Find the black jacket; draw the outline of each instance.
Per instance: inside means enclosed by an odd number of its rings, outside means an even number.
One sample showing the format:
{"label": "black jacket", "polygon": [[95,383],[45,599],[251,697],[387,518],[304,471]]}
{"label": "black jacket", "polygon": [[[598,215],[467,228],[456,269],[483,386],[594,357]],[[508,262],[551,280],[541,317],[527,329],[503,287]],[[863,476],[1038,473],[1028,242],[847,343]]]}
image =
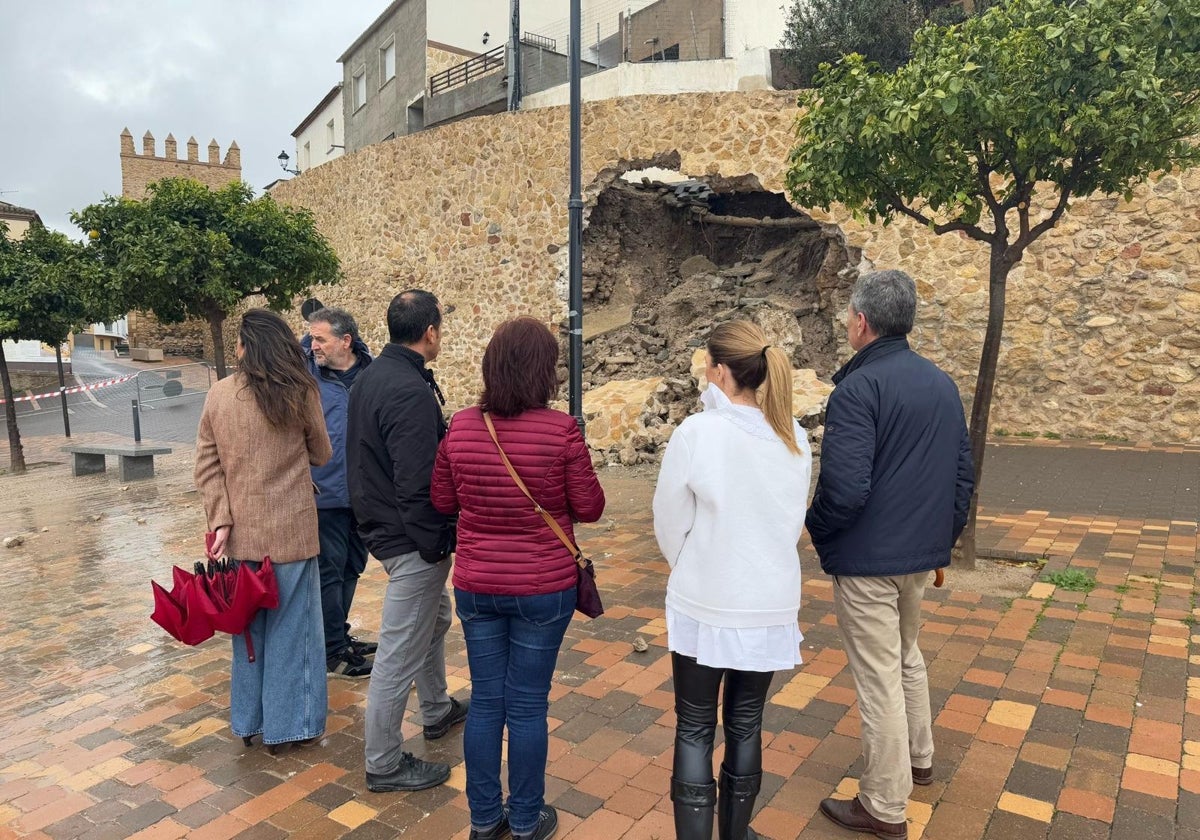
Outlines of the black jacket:
{"label": "black jacket", "polygon": [[910,350],[904,336],[879,338],[860,350],[833,378],[836,387],[828,401],[818,484],[805,522],[826,574],[853,576],[892,576],[932,570],[949,564],[951,548],[965,525],[973,486],[973,466],[961,400],[954,382],[934,364]]}
{"label": "black jacket", "polygon": [[420,354],[404,346],[389,342],[373,363],[359,374],[350,393],[347,435],[347,475],[351,501],[361,537],[373,555],[381,559],[418,550],[429,563],[447,556],[453,547],[454,521],[435,509],[430,500],[430,481],[437,448],[447,428],[441,409],[442,395]]}

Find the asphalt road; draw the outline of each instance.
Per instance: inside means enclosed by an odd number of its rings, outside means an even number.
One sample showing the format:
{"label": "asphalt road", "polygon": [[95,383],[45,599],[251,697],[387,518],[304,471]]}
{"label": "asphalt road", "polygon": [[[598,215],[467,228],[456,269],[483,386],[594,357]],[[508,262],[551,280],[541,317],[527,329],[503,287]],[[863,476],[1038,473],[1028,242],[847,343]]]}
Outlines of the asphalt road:
{"label": "asphalt road", "polygon": [[[74,383],[68,380],[68,385],[94,383],[107,379],[136,374],[136,378],[92,391],[70,394],[66,397],[72,433],[105,432],[134,437],[133,400],[141,400],[140,422],[142,438],[146,440],[193,443],[207,388],[207,374],[199,365],[176,369],[142,370],[117,360],[77,349],[72,362]],[[36,402],[17,402],[18,425],[23,437],[63,436],[63,422],[60,399],[56,396]],[[164,397],[163,386],[173,371],[179,373],[182,390],[177,396]]]}

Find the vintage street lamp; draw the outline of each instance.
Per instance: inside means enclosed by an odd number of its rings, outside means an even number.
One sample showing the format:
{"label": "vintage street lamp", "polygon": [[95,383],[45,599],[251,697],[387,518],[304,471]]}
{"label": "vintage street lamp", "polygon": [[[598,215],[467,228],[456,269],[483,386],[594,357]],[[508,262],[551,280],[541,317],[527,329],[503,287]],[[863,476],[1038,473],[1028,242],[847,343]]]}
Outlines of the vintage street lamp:
{"label": "vintage street lamp", "polygon": [[292,169],[288,167],[288,165],[290,158],[286,151],[281,151],[277,158],[283,171],[295,175],[301,174],[300,169]]}

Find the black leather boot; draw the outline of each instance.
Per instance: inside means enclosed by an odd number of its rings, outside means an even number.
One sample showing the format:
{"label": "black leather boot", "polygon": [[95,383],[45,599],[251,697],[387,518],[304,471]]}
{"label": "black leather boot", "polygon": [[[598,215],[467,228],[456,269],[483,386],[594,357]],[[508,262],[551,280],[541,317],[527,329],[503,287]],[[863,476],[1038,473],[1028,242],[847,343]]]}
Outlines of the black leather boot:
{"label": "black leather boot", "polygon": [[671,798],[673,803],[676,840],[711,840],[714,817],[714,807],[716,800],[716,784],[712,781],[702,784],[690,783],[671,778]]}
{"label": "black leather boot", "polygon": [[761,784],[761,772],[752,775],[740,776],[731,775],[722,764],[720,772],[720,790],[717,823],[719,840],[759,840],[759,836],[749,826],[753,809]]}

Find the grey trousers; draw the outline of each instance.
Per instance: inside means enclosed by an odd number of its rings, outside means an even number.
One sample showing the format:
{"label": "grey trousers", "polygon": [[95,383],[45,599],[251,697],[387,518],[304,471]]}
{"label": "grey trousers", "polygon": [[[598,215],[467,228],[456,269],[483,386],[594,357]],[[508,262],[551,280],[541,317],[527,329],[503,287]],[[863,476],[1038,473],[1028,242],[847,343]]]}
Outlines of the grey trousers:
{"label": "grey trousers", "polygon": [[393,772],[400,762],[403,745],[401,728],[411,689],[415,682],[424,725],[435,723],[450,710],[445,661],[445,635],[451,624],[451,600],[445,585],[451,566],[449,559],[433,564],[426,563],[416,551],[380,560],[389,576],[384,601],[377,650],[369,682],[365,727],[365,762],[367,771],[376,775]]}
{"label": "grey trousers", "polygon": [[921,618],[920,609],[929,572],[893,577],[834,576],[834,606],[856,688],[861,718],[861,737],[865,767],[860,783],[859,801],[877,819],[891,823],[905,822],[908,797],[912,790],[911,767],[931,768],[934,748],[926,666],[917,642]]}

